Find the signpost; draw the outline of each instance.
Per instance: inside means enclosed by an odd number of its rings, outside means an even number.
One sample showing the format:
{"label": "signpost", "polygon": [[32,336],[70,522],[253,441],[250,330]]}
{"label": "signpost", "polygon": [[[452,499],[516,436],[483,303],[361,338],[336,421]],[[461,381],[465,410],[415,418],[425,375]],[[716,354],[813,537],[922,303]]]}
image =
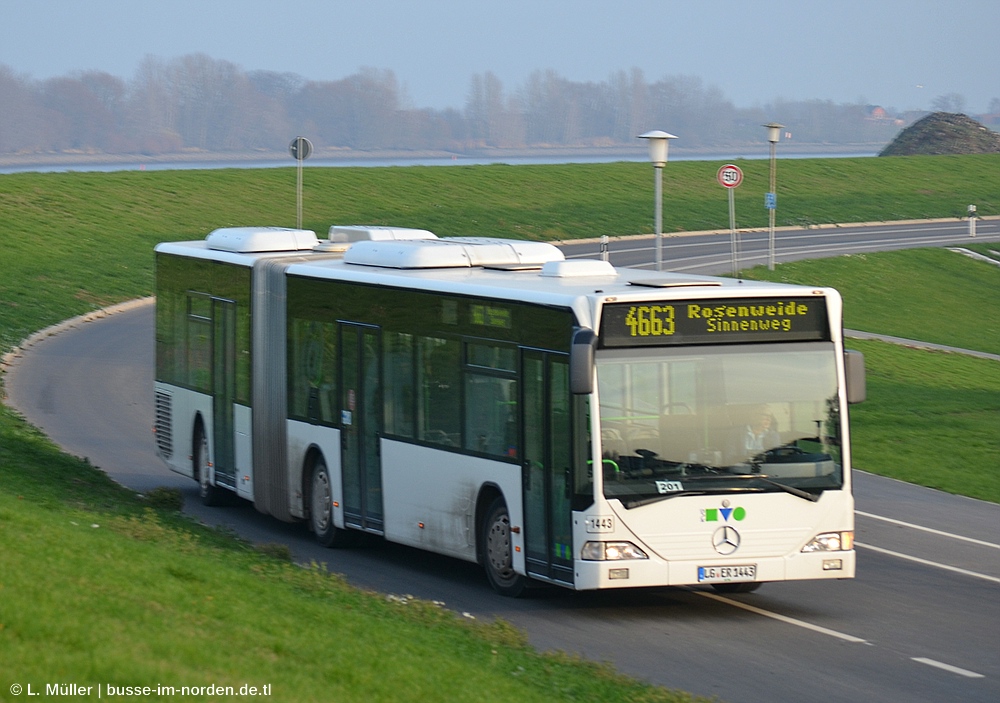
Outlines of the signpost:
{"label": "signpost", "polygon": [[306,137],[297,136],[290,144],[289,148],[291,156],[297,161],[297,228],[301,229],[302,225],[302,171],[303,161],[311,155],[313,147],[310,141]]}
{"label": "signpost", "polygon": [[740,242],[736,231],[735,216],[734,194],[735,188],[741,184],[743,179],[743,172],[739,167],[733,164],[726,164],[721,167],[717,174],[717,181],[728,191],[729,214],[732,257],[732,269],[734,277],[739,274]]}
{"label": "signpost", "polygon": [[743,172],[738,166],[731,164],[725,164],[718,170],[717,178],[720,184],[725,187],[731,189],[738,187],[742,183],[743,177]]}

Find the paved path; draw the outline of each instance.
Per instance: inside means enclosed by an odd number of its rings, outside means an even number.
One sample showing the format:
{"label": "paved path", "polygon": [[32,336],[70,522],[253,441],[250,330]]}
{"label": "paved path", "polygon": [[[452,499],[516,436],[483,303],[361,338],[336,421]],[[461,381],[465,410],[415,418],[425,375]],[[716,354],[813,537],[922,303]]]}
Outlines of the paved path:
{"label": "paved path", "polygon": [[847,338],[867,340],[877,340],[914,348],[935,350],[966,355],[1000,361],[1000,355],[937,344],[885,335],[845,329],[844,334]]}

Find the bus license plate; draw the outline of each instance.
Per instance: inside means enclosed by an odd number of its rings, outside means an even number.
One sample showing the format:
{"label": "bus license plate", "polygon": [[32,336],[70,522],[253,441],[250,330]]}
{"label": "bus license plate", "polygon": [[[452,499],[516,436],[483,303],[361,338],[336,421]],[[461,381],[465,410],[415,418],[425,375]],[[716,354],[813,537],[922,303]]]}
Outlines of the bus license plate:
{"label": "bus license plate", "polygon": [[756,564],[750,565],[714,566],[708,566],[698,567],[698,582],[703,583],[751,582],[756,580]]}

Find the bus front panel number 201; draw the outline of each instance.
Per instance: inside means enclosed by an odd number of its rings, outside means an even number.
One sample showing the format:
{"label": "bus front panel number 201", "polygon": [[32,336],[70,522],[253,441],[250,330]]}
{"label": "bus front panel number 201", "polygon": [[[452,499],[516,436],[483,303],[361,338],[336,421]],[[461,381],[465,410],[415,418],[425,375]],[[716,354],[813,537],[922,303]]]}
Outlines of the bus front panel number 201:
{"label": "bus front panel number 201", "polygon": [[629,308],[625,318],[625,323],[629,328],[632,337],[656,337],[673,335],[675,330],[674,305],[637,305]]}

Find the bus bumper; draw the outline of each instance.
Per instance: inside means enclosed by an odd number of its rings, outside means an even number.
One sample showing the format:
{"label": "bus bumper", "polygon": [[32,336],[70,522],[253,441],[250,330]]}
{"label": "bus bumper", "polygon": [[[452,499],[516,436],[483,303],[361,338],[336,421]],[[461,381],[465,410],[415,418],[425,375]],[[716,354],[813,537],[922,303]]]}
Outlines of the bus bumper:
{"label": "bus bumper", "polygon": [[593,561],[575,560],[575,589],[582,590],[666,586],[710,585],[714,583],[737,583],[742,581],[769,582],[800,580],[822,580],[855,578],[856,552],[852,550],[804,553],[780,557],[756,558],[750,556],[678,561],[665,561],[654,558],[613,561]]}

